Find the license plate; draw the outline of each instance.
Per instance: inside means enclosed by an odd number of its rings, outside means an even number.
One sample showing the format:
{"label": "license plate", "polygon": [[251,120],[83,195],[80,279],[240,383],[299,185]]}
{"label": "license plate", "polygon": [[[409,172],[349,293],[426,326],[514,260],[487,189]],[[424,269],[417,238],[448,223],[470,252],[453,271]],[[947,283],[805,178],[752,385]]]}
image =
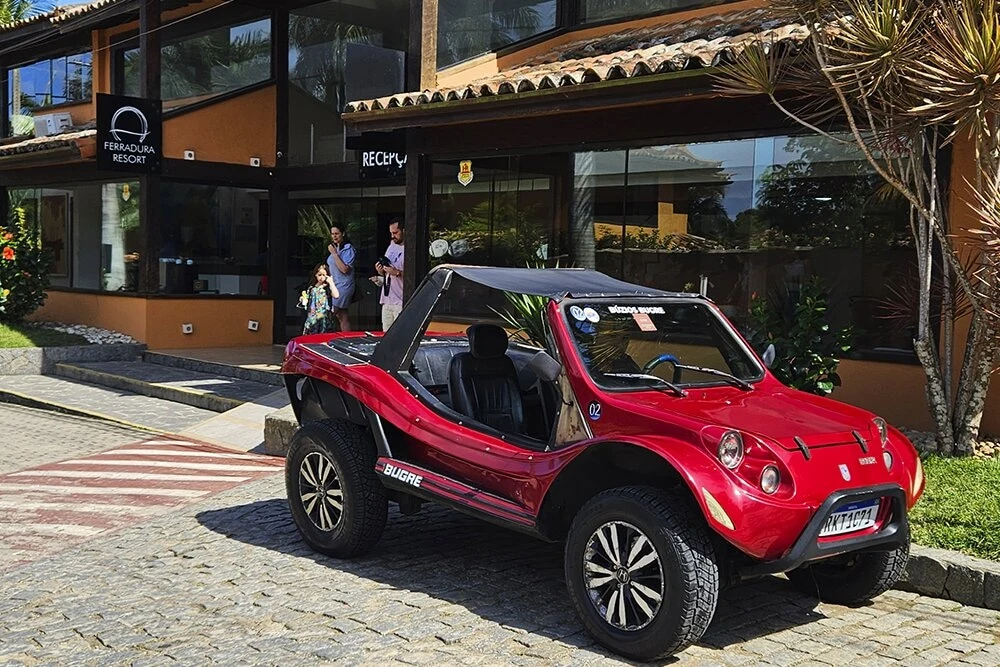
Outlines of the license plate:
{"label": "license plate", "polygon": [[820,537],[833,536],[862,530],[874,526],[880,503],[879,499],[853,503],[842,507],[828,516],[819,534]]}

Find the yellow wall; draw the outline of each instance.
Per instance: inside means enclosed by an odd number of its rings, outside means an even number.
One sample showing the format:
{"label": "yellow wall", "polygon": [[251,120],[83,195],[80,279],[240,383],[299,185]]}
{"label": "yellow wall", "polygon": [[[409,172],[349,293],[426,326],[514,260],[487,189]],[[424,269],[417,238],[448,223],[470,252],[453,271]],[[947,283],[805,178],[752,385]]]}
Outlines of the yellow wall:
{"label": "yellow wall", "polygon": [[[146,344],[151,349],[226,347],[235,347],[272,344],[273,304],[270,299],[185,298],[156,297],[147,299],[140,297],[51,290],[44,306],[32,315],[33,320],[74,323],[95,326],[125,333]],[[193,324],[193,334],[183,334],[180,327],[185,323]],[[259,322],[258,331],[249,331],[248,320]]]}
{"label": "yellow wall", "polygon": [[164,134],[163,151],[166,158],[183,159],[184,150],[194,150],[198,161],[222,162],[249,165],[251,156],[261,158],[261,166],[271,166],[275,165],[276,145],[276,91],[272,86],[170,118],[164,122]]}

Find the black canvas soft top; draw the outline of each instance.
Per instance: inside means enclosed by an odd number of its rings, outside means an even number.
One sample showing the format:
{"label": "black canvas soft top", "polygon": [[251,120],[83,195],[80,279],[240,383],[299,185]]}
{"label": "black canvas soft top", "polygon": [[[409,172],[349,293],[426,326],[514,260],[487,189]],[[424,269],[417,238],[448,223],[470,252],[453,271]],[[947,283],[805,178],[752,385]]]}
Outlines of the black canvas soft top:
{"label": "black canvas soft top", "polygon": [[569,297],[602,296],[637,296],[641,297],[692,296],[688,294],[672,293],[619,280],[594,270],[578,268],[542,268],[538,269],[453,265],[441,265],[435,271],[449,270],[465,279],[494,289],[521,294],[542,296],[558,299]]}

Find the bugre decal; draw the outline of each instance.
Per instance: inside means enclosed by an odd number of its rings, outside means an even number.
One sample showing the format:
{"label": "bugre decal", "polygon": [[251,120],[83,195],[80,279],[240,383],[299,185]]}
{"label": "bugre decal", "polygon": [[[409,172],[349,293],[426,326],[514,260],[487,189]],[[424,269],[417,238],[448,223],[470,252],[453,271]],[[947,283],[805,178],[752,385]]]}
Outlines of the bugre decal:
{"label": "bugre decal", "polygon": [[389,463],[385,463],[383,474],[391,478],[394,478],[402,482],[420,488],[422,481],[422,476]]}
{"label": "bugre decal", "polygon": [[631,306],[613,305],[608,308],[610,314],[634,314],[638,313],[651,314],[665,314],[665,311],[662,306]]}

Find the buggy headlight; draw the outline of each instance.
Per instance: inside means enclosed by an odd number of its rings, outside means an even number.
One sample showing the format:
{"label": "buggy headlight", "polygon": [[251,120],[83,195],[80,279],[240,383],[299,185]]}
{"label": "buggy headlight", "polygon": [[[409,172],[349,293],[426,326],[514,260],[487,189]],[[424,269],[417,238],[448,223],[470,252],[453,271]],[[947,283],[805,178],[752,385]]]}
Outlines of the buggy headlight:
{"label": "buggy headlight", "polygon": [[717,450],[717,455],[721,463],[729,469],[735,469],[743,459],[744,455],[744,445],[742,437],[737,431],[727,431],[721,436]]}
{"label": "buggy headlight", "polygon": [[879,434],[880,442],[883,447],[887,444],[888,438],[888,433],[886,421],[880,417],[874,417],[873,422]]}
{"label": "buggy headlight", "polygon": [[770,495],[776,492],[780,483],[780,474],[777,468],[772,465],[767,465],[762,471],[760,479],[760,484],[761,490]]}

